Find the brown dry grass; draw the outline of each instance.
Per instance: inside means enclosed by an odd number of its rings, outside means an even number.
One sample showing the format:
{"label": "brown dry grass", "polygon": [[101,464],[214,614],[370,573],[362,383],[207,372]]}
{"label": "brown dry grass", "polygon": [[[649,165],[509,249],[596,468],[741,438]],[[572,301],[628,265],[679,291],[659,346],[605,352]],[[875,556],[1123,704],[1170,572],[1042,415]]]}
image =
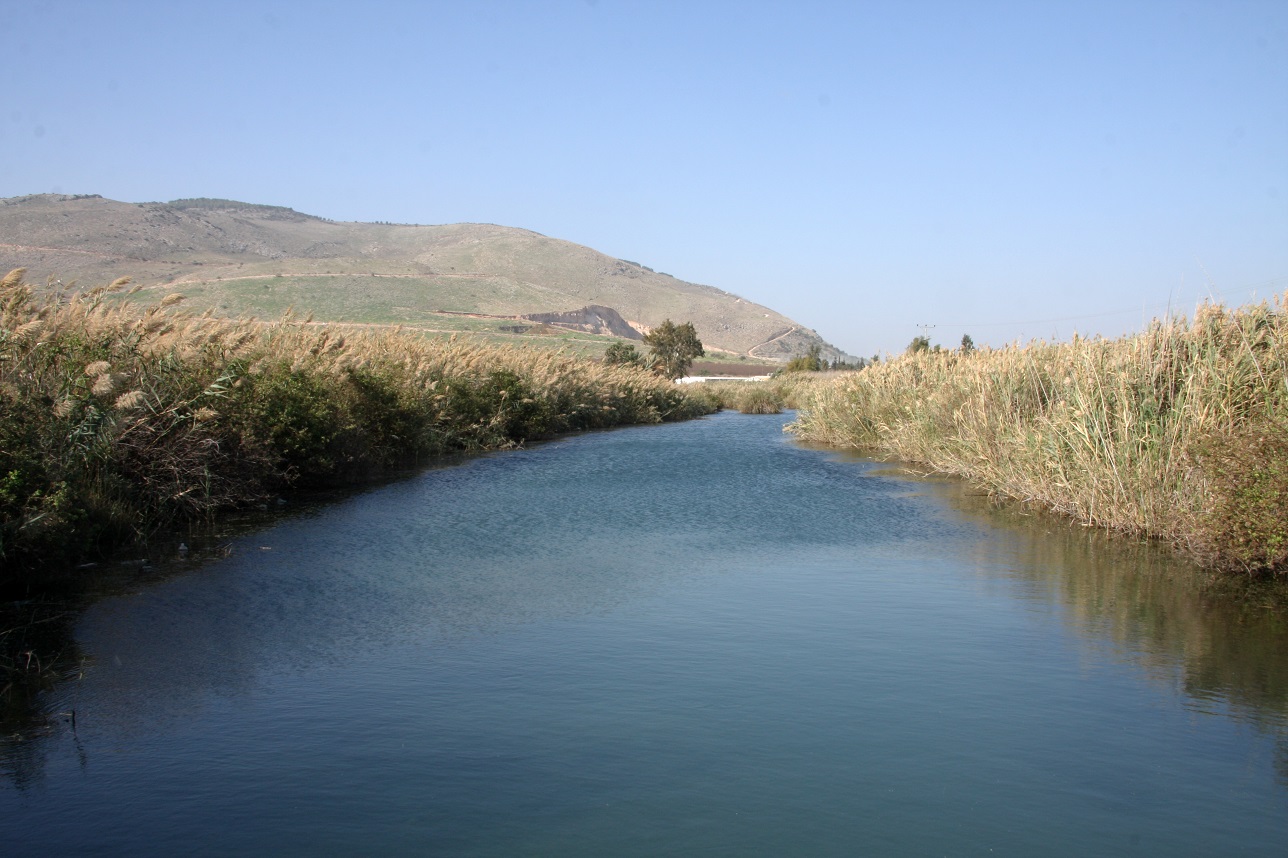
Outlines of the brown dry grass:
{"label": "brown dry grass", "polygon": [[1096,527],[1165,539],[1211,567],[1252,572],[1284,569],[1288,544],[1288,295],[1272,301],[1231,311],[1215,304],[1201,307],[1193,320],[1156,321],[1144,333],[1115,340],[1077,339],[1068,343],[1039,342],[964,355],[954,352],[909,354],[808,391],[793,429],[802,439],[865,450],[964,477],[998,494],[1042,505]]}

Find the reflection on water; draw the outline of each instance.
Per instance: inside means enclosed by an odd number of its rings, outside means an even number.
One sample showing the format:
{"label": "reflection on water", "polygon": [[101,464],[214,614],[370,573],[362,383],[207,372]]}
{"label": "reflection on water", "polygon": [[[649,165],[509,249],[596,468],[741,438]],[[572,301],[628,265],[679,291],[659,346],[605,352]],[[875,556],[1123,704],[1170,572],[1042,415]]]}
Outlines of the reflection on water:
{"label": "reflection on water", "polygon": [[1007,530],[1006,558],[981,558],[980,567],[1024,586],[1016,591],[1024,597],[1060,605],[1084,646],[1129,660],[1162,686],[1179,687],[1192,711],[1221,714],[1253,723],[1278,738],[1281,774],[1288,783],[1288,587],[1265,582],[1207,574],[1180,561],[1164,547],[1124,539],[1110,540],[1102,532],[1067,523],[1047,514],[998,505],[974,495],[960,484],[950,483],[938,489],[958,511],[986,525]]}
{"label": "reflection on water", "polygon": [[49,729],[4,744],[0,761],[11,788],[0,796],[0,833],[22,853],[96,850],[162,854],[179,843],[194,851],[528,854],[784,853],[1011,851],[1015,854],[1200,854],[1220,843],[1250,855],[1288,838],[1288,635],[1283,590],[1208,578],[1151,548],[974,498],[958,483],[902,477],[875,463],[797,446],[781,435],[782,418],[724,414],[702,422],[595,434],[434,470],[230,538],[228,557],[183,567],[96,603],[75,626],[87,673],[43,698]]}

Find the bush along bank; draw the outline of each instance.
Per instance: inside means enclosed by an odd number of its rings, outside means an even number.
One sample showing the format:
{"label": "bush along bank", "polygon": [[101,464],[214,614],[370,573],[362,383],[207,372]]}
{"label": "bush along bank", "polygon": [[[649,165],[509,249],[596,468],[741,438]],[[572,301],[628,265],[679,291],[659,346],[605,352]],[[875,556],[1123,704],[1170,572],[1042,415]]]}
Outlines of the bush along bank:
{"label": "bush along bank", "polygon": [[731,409],[746,414],[778,414],[787,409],[796,409],[805,397],[806,391],[840,377],[841,373],[829,372],[786,372],[765,380],[744,381],[716,380],[693,383],[690,387],[695,395],[701,397],[714,409]]}
{"label": "bush along bank", "polygon": [[383,469],[445,454],[503,448],[564,432],[691,418],[711,410],[704,401],[642,369],[609,366],[547,352],[426,339],[409,333],[316,325],[289,317],[278,322],[232,321],[182,312],[177,294],[144,306],[108,297],[128,281],[67,296],[38,296],[17,269],[0,284],[0,593],[19,594],[36,572],[98,557],[170,525],[272,497],[286,489],[331,486],[368,479]]}
{"label": "bush along bank", "polygon": [[865,450],[875,455],[920,463],[936,471],[962,476],[1001,496],[1033,502],[1095,527],[1167,540],[1209,569],[1285,577],[1288,573],[1288,293],[1274,301],[1231,310],[1218,305],[1201,306],[1192,320],[1155,321],[1144,333],[1115,340],[1089,339],[962,352],[924,352],[906,355],[806,391],[792,431],[805,440]]}

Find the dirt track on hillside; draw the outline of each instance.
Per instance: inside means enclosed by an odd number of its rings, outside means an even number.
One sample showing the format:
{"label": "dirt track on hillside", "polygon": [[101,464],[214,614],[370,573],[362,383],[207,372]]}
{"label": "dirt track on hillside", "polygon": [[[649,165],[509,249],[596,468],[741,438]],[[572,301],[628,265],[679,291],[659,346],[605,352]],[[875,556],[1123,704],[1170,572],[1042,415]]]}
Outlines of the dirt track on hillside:
{"label": "dirt track on hillside", "polygon": [[755,354],[756,349],[769,345],[791,335],[800,329],[800,326],[795,326],[787,331],[777,336],[749,348],[747,354],[750,357],[761,357]]}

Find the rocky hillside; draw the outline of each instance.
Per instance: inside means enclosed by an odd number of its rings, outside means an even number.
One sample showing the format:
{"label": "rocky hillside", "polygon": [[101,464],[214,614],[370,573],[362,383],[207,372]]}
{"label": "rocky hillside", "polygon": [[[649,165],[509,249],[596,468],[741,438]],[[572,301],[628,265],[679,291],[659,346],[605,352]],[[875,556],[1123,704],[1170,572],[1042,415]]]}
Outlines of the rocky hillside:
{"label": "rocky hillside", "polygon": [[0,272],[25,266],[30,281],[93,286],[127,275],[146,288],[183,292],[195,308],[214,307],[219,314],[276,317],[290,306],[321,321],[402,325],[430,330],[488,332],[521,331],[511,320],[525,318],[597,335],[630,337],[667,319],[692,321],[711,352],[781,361],[819,345],[825,359],[849,359],[810,329],[774,311],[717,288],[686,282],[638,263],[606,256],[589,248],[521,229],[484,224],[420,225],[334,222],[281,207],[212,199],[179,200],[168,203],[124,203],[92,195],[35,195],[0,199]]}

